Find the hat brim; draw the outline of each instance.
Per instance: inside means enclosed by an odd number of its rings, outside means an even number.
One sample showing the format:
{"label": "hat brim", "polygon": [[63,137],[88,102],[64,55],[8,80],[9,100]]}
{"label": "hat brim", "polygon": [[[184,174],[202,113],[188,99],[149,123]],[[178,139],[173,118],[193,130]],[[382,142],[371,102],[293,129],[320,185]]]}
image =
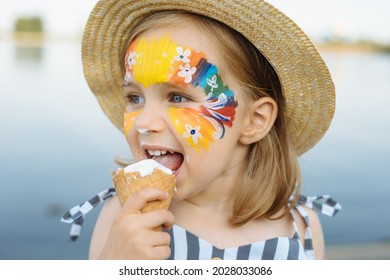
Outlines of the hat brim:
{"label": "hat brim", "polygon": [[235,0],[230,1],[222,0],[205,1],[205,0],[105,0],[97,3],[90,15],[85,28],[82,44],[82,56],[84,73],[89,86],[97,98],[101,107],[109,118],[119,129],[123,129],[123,115],[125,108],[125,103],[122,86],[124,75],[121,64],[124,64],[123,48],[129,37],[129,31],[145,17],[156,12],[170,10],[179,10],[203,15],[215,19],[228,25],[242,34],[258,48],[275,69],[281,82],[286,101],[286,113],[288,126],[293,139],[294,146],[298,154],[302,154],[314,146],[323,136],[329,127],[335,111],[335,92],[334,85],[327,67],[313,44],[305,33],[288,17],[268,3],[260,0],[253,1]]}

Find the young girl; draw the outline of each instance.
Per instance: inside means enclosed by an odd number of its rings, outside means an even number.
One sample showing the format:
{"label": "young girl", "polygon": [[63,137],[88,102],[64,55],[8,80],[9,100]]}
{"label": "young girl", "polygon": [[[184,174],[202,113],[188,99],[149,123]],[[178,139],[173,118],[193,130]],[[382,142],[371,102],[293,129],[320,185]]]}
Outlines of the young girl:
{"label": "young girl", "polygon": [[[327,69],[319,55],[305,34],[286,16],[265,2],[256,0],[222,1],[145,0],[141,1],[130,0],[114,1],[103,0],[98,2],[88,21],[83,40],[83,61],[86,78],[106,114],[123,131],[135,161],[151,158],[172,170],[176,177],[176,190],[169,210],[158,210],[143,214],[139,211],[148,201],[163,200],[168,196],[165,192],[152,186],[138,191],[121,207],[116,195],[107,201],[99,217],[91,241],[90,258],[97,259],[320,259],[324,257],[324,243],[319,219],[311,207],[331,215],[341,209],[339,205],[327,196],[307,198],[300,195],[300,173],[296,157],[315,145],[329,127],[334,111],[334,87]],[[66,214],[63,221],[74,222],[73,235],[77,236],[85,213],[115,192],[112,188]],[[159,233],[152,229],[162,224],[166,228]]]}

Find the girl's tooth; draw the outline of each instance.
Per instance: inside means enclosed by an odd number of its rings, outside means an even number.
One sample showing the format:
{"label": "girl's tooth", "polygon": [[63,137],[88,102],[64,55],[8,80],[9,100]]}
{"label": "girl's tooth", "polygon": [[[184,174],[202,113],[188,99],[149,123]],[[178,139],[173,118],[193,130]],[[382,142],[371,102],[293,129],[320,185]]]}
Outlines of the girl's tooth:
{"label": "girl's tooth", "polygon": [[174,153],[173,151],[163,150],[147,150],[148,154],[151,156],[158,156],[167,154],[168,152],[172,154]]}

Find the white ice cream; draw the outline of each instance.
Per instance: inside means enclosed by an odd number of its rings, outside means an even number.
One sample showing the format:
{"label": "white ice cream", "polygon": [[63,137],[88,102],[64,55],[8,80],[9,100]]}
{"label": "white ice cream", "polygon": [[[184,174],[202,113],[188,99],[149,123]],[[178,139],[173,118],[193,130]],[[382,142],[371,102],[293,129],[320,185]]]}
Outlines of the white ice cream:
{"label": "white ice cream", "polygon": [[134,172],[139,172],[141,177],[144,177],[152,174],[154,169],[157,168],[161,170],[170,175],[174,174],[173,173],[172,170],[171,170],[160,164],[154,160],[150,159],[146,159],[130,165],[124,168],[125,173]]}

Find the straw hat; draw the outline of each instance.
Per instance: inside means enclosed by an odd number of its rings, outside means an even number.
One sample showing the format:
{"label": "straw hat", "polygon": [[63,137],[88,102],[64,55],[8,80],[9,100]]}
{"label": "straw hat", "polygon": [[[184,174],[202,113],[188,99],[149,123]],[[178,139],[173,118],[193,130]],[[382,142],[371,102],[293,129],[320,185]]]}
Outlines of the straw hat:
{"label": "straw hat", "polygon": [[180,10],[204,15],[223,22],[241,33],[259,49],[263,55],[267,58],[278,74],[286,99],[286,110],[287,120],[293,139],[294,146],[299,154],[306,152],[320,140],[329,127],[335,108],[335,94],[334,85],[328,70],[318,52],[309,39],[295,23],[281,12],[269,4],[261,0],[113,0],[103,0],[98,2],[91,13],[85,28],[82,44],[82,54],[84,73],[90,88],[96,96],[102,108],[109,118],[119,129],[123,129],[123,115],[125,108],[122,86],[124,75],[121,64],[125,63],[122,50],[129,36],[129,31],[146,16],[159,11],[170,10]]}

